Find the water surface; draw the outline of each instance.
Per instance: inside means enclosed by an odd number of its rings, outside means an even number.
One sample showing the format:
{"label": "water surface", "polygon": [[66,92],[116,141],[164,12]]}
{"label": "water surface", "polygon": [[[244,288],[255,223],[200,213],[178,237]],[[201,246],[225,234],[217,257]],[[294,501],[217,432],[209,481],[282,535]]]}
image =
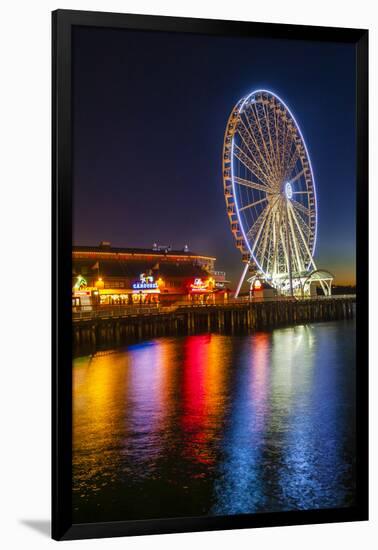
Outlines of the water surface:
{"label": "water surface", "polygon": [[74,426],[74,492],[73,505],[75,522],[120,520],[201,515],[217,515],[351,506],[354,498],[355,406],[355,321],[338,321],[285,328],[243,336],[211,334],[158,339],[75,359],[73,369]]}

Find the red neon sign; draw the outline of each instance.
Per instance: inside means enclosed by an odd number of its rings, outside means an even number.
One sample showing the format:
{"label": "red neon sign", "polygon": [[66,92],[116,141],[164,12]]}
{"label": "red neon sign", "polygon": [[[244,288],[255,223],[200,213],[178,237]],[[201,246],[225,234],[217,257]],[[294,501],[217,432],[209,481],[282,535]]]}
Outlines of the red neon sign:
{"label": "red neon sign", "polygon": [[209,281],[202,281],[202,279],[200,278],[195,278],[193,283],[190,285],[192,293],[193,292],[203,292],[208,290]]}

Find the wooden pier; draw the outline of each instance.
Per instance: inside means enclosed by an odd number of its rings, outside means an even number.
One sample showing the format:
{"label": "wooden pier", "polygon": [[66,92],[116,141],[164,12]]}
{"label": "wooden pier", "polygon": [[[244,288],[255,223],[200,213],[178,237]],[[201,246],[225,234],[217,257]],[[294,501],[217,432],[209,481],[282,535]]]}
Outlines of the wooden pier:
{"label": "wooden pier", "polygon": [[354,312],[355,296],[344,296],[302,300],[282,300],[255,302],[236,302],[219,305],[197,306],[182,305],[174,308],[134,308],[126,307],[104,308],[73,314],[73,350],[75,355],[91,353],[99,349],[114,347],[134,341],[145,340],[163,336],[187,335],[200,333],[213,332],[231,334],[260,331],[282,326],[353,318]]}

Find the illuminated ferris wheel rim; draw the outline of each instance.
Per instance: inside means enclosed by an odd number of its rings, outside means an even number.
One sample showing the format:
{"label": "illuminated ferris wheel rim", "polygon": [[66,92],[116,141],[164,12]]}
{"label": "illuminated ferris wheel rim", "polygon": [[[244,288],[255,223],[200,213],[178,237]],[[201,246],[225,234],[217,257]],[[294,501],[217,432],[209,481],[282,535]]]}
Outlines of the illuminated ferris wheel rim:
{"label": "illuminated ferris wheel rim", "polygon": [[[256,94],[265,93],[275,97],[284,107],[292,118],[294,122],[303,144],[309,164],[311,172],[313,184],[313,188],[315,200],[315,223],[314,240],[311,252],[313,256],[316,248],[318,215],[317,208],[317,204],[316,185],[311,160],[306,143],[298,123],[292,112],[287,105],[278,94],[266,89],[257,89],[248,94],[234,106],[237,107],[238,103],[242,102],[238,110],[240,114],[243,110],[244,106],[248,100]],[[254,260],[261,271],[263,271],[251,249],[249,241],[246,236],[243,224],[240,218],[240,214],[237,202],[233,169],[233,162],[231,162],[232,181],[232,185],[234,193],[234,198],[236,205],[237,214],[241,230],[243,234],[244,240]],[[234,138],[232,138],[232,151],[234,146]]]}
{"label": "illuminated ferris wheel rim", "polygon": [[[285,102],[275,93],[266,89],[256,89],[239,100],[232,111],[228,121],[225,139],[224,158],[225,160],[226,144],[226,140],[227,136],[231,136],[231,159],[230,163],[232,192],[237,218],[244,243],[252,259],[261,272],[267,275],[266,271],[257,257],[256,250],[251,245],[250,240],[247,235],[241,215],[241,211],[247,207],[240,207],[235,181],[235,156],[234,151],[237,129],[231,130],[232,124],[235,124],[235,120],[239,121],[241,117],[245,112],[245,108],[259,101],[264,104],[263,99],[264,95],[268,97],[267,101],[273,98],[277,103],[279,108],[283,107],[283,113],[288,115],[294,126],[294,130],[293,135],[298,134],[300,143],[304,150],[304,158],[308,164],[309,176],[313,198],[313,208],[314,218],[310,234],[312,240],[308,249],[308,253],[309,258],[306,263],[305,267],[308,272],[312,263],[316,269],[313,257],[316,248],[318,216],[317,205],[316,185],[310,155],[306,143],[298,123],[295,117]],[[287,199],[292,199],[293,191],[291,181],[282,182]],[[300,153],[298,153],[298,158],[303,163]],[[256,96],[260,100],[252,101]],[[295,151],[300,148],[295,144]],[[225,190],[226,188],[226,179],[225,175]],[[310,213],[310,204],[308,207]],[[309,197],[310,192],[307,191]]]}

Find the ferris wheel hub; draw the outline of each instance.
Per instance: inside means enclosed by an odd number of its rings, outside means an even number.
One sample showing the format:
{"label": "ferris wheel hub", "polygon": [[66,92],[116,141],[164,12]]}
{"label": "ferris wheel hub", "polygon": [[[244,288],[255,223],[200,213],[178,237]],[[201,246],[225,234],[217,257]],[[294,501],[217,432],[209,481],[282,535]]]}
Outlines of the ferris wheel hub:
{"label": "ferris wheel hub", "polygon": [[285,186],[284,186],[286,198],[290,200],[291,200],[293,196],[293,192],[291,183],[290,182],[286,182]]}

